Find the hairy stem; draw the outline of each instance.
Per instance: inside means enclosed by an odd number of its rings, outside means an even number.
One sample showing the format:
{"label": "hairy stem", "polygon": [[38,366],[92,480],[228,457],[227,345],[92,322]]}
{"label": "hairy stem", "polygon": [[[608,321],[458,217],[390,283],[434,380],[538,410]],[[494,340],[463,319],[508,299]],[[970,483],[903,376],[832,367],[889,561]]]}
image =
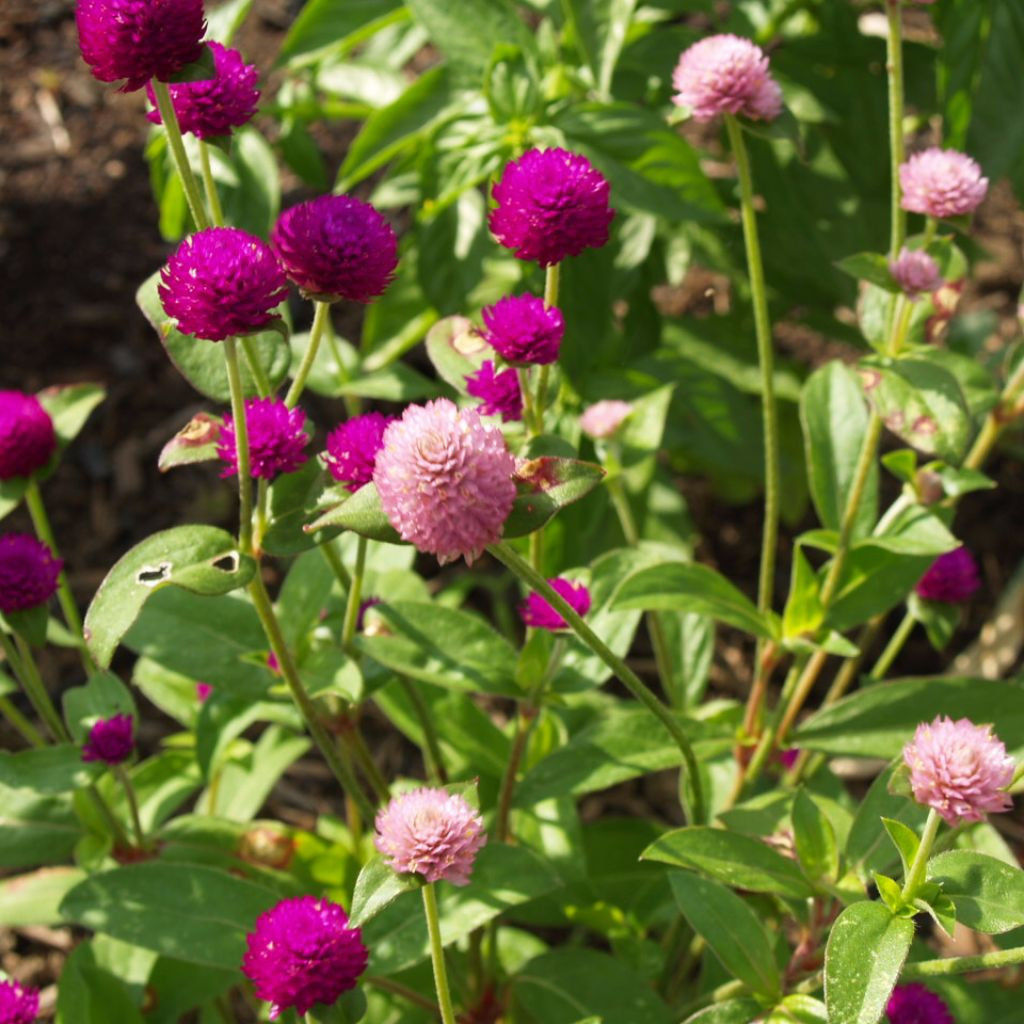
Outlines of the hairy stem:
{"label": "hairy stem", "polygon": [[0,711],[8,722],[31,747],[45,747],[45,740],[28,718],[9,700],[5,697],[0,697]]}
{"label": "hairy stem", "polygon": [[197,229],[201,230],[211,226],[200,192],[199,187],[187,157],[177,117],[167,84],[154,78],[151,82],[157,107],[166,132],[171,156],[183,187],[188,205]]}
{"label": "hairy stem", "polygon": [[908,871],[901,895],[903,901],[908,902],[912,900],[925,877],[928,859],[942,820],[938,812],[933,807],[929,812],[918,850]]}
{"label": "hairy stem", "polygon": [[145,850],[146,844],[145,835],[141,821],[137,798],[130,778],[123,765],[119,764],[110,766],[112,771],[124,791],[129,811],[137,848]]}
{"label": "hairy stem", "polygon": [[954,975],[1015,965],[1024,964],[1024,947],[1016,947],[1010,949],[994,951],[977,955],[945,958],[908,964],[903,969],[901,979],[907,981],[933,977]]}
{"label": "hairy stem", "polygon": [[423,900],[428,929],[433,970],[441,1017],[443,1024],[457,1024],[450,992],[441,936],[438,909],[434,883],[427,883],[422,890]]}
{"label": "hairy stem", "polygon": [[890,163],[891,171],[891,219],[890,256],[895,259],[904,243],[906,232],[906,214],[901,205],[902,198],[899,177],[899,168],[905,161],[905,151],[903,130],[904,110],[903,60],[902,47],[902,6],[899,0],[886,0],[888,24],[887,43],[887,70],[889,105]]}
{"label": "hairy stem", "polygon": [[235,438],[239,500],[239,546],[244,554],[252,553],[252,529],[253,511],[249,445],[245,407],[235,338],[228,337],[223,341],[225,361],[230,391],[232,415]]}
{"label": "hairy stem", "polygon": [[225,222],[224,215],[215,181],[213,176],[208,144],[200,138],[199,143],[200,163],[201,173],[212,222],[214,226],[222,226]]}
{"label": "hairy stem", "polygon": [[303,391],[309,374],[315,361],[330,315],[330,304],[324,301],[314,300],[314,318],[310,333],[308,344],[299,367],[284,400],[286,407],[290,409],[295,407]]}

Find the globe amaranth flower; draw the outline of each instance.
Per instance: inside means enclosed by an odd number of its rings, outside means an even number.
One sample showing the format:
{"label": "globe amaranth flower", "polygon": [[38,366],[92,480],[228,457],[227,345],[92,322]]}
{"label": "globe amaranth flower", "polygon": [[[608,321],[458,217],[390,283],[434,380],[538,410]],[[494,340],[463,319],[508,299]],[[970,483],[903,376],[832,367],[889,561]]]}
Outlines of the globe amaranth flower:
{"label": "globe amaranth flower", "polygon": [[702,39],[683,52],[673,73],[673,85],[677,91],[673,99],[676,104],[690,109],[695,120],[705,124],[724,114],[741,115],[754,120],[773,121],[782,111],[782,96],[778,85],[770,76],[768,58],[758,46],[747,39],[730,34],[719,34]]}
{"label": "globe amaranth flower", "polygon": [[911,250],[905,247],[901,249],[897,259],[889,262],[888,268],[892,277],[906,295],[912,300],[922,293],[930,293],[942,286],[943,280],[935,260],[926,252],[919,250]]}
{"label": "globe amaranth flower", "polygon": [[120,713],[109,718],[96,721],[92,726],[87,740],[82,749],[82,761],[87,762],[102,761],[109,765],[117,765],[128,759],[134,748],[133,721],[130,714]]}
{"label": "globe amaranth flower", "polygon": [[479,413],[486,416],[500,415],[504,422],[522,420],[523,408],[522,392],[516,370],[511,368],[496,373],[494,361],[488,360],[483,362],[479,370],[465,377],[467,391],[470,396],[480,399],[480,403],[476,408]]}
{"label": "globe amaranth flower", "polygon": [[354,492],[372,480],[377,455],[382,446],[384,433],[395,417],[373,412],[352,418],[342,423],[327,436],[324,460],[332,477],[345,485],[350,492]]}
{"label": "globe amaranth flower", "polygon": [[492,191],[497,206],[489,214],[489,226],[499,243],[512,251],[517,258],[538,263],[542,267],[552,266],[589,248],[600,248],[608,242],[609,226],[615,214],[608,204],[610,188],[607,180],[584,156],[558,148],[528,150],[519,160],[510,162]]}
{"label": "globe amaranth flower", "polygon": [[915,591],[922,599],[951,603],[960,603],[969,599],[979,588],[981,584],[976,561],[967,548],[963,546],[938,556],[915,587]]}
{"label": "globe amaranth flower", "polygon": [[957,151],[932,147],[909,158],[898,170],[902,195],[901,205],[906,210],[938,218],[949,218],[972,212],[984,200],[988,186],[988,179],[984,177],[978,164],[968,156]]}
{"label": "globe amaranth flower", "polygon": [[[256,113],[260,93],[256,86],[259,77],[258,68],[244,62],[240,52],[212,41],[208,43],[213,58],[215,76],[211,79],[169,85],[169,91],[181,131],[205,139],[230,135],[233,129],[248,123]],[[160,110],[154,109],[147,113],[148,120],[155,124],[162,124]],[[147,88],[147,95],[151,104],[157,104],[151,83]]]}
{"label": "globe amaranth flower", "polygon": [[377,814],[375,846],[397,873],[417,873],[430,883],[443,879],[460,886],[468,883],[475,857],[487,839],[482,818],[462,796],[437,788],[424,787],[396,796]]}
{"label": "globe amaranth flower", "polygon": [[918,982],[896,986],[889,998],[886,1009],[888,1024],[955,1024],[954,1019],[945,1003],[938,995]]}
{"label": "globe amaranth flower", "polygon": [[[531,593],[519,608],[521,618],[526,626],[554,631],[568,628],[568,624],[560,613],[554,609],[546,599],[537,593]],[[547,580],[553,589],[581,616],[586,615],[591,606],[591,598],[588,588],[583,584],[559,577]]]}
{"label": "globe amaranth flower", "polygon": [[199,703],[204,703],[211,695],[214,689],[212,685],[206,682],[201,681],[197,681],[195,686],[196,697]]}
{"label": "globe amaranth flower", "polygon": [[434,555],[442,565],[463,556],[469,564],[489,545],[499,539],[517,494],[513,478],[516,463],[498,429],[485,427],[474,410],[460,410],[448,399],[438,399],[423,406],[409,405],[401,419],[388,426],[373,476],[385,514],[403,539]]}
{"label": "globe amaranth flower", "polygon": [[39,1009],[39,991],[12,980],[0,980],[0,1024],[33,1024],[37,1017]]}
{"label": "globe amaranth flower", "polygon": [[992,732],[992,727],[976,725],[966,718],[955,721],[939,715],[933,722],[918,725],[913,738],[903,749],[903,759],[909,769],[911,787],[916,801],[937,811],[950,824],[982,821],[987,813],[1006,811],[1012,805],[1011,797],[1002,790],[1012,781],[1015,766],[1004,745]]}
{"label": "globe amaranth flower", "polygon": [[56,447],[56,436],[52,419],[34,395],[12,391],[0,391],[0,480],[6,480],[16,477],[26,477],[47,464]]}
{"label": "globe amaranth flower", "polygon": [[284,1011],[293,1007],[301,1017],[316,1004],[333,1005],[341,994],[353,988],[367,966],[368,954],[359,929],[349,925],[347,915],[341,906],[325,899],[304,896],[282,900],[256,920],[254,930],[247,935],[247,949],[242,962],[242,970],[252,982],[257,996],[271,1004],[269,1018],[274,1021]]}
{"label": "globe amaranth flower", "polygon": [[77,0],[76,16],[81,54],[96,78],[107,83],[126,79],[121,91],[132,91],[142,88],[152,77],[165,82],[187,65],[199,59],[206,27],[202,0]]}
{"label": "globe amaranth flower", "polygon": [[7,534],[0,537],[0,612],[7,613],[29,610],[48,601],[56,591],[63,562],[54,557],[48,546],[29,534]]}
{"label": "globe amaranth flower", "polygon": [[389,223],[372,205],[349,196],[326,195],[293,207],[281,214],[272,233],[271,240],[289,278],[309,296],[327,301],[343,300],[367,303],[380,296],[392,281],[397,263],[397,239]]}
{"label": "globe amaranth flower", "polygon": [[546,305],[543,299],[530,295],[505,297],[481,312],[487,329],[486,340],[507,362],[516,365],[550,364],[557,361],[565,328],[564,317],[557,307]]}
{"label": "globe amaranth flower", "polygon": [[588,407],[580,417],[580,428],[589,436],[596,439],[607,439],[616,433],[624,421],[633,412],[633,407],[630,403],[619,400],[602,400]]}
{"label": "globe amaranth flower", "polygon": [[272,249],[260,239],[238,228],[212,227],[197,232],[184,240],[162,270],[158,293],[166,314],[175,319],[180,332],[211,341],[221,341],[231,336],[248,334],[265,328],[274,318],[274,310],[287,296],[287,281]]}
{"label": "globe amaranth flower", "polygon": [[[251,477],[272,480],[281,473],[293,472],[308,459],[304,451],[309,439],[305,431],[306,416],[301,408],[289,409],[282,400],[271,398],[254,398],[245,400],[245,417],[247,429]],[[216,453],[226,464],[220,476],[225,478],[238,473],[236,438],[233,418],[230,414],[225,416]]]}

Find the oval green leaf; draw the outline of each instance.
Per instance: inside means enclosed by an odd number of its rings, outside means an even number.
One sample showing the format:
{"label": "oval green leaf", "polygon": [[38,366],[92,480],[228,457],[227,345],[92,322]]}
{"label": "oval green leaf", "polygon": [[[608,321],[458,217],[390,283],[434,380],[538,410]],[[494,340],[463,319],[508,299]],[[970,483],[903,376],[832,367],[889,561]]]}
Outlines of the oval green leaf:
{"label": "oval green leaf", "polygon": [[955,850],[935,856],[928,864],[928,880],[940,884],[944,894],[952,900],[956,908],[957,920],[970,928],[989,934],[999,934],[1024,925],[1024,872],[990,856],[970,851]]}

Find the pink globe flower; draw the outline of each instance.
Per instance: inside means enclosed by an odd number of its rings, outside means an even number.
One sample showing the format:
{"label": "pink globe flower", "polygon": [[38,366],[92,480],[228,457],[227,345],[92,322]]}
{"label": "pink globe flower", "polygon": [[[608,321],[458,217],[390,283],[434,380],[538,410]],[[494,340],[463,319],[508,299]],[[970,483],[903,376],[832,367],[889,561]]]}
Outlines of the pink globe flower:
{"label": "pink globe flower", "polygon": [[273,231],[271,240],[289,278],[308,296],[327,301],[342,299],[367,304],[381,295],[392,281],[397,263],[397,239],[391,226],[373,206],[349,196],[326,195],[290,208],[281,214]]}
{"label": "pink globe flower", "polygon": [[35,396],[17,391],[0,391],[0,481],[20,477],[26,477],[45,466],[54,452],[57,442],[52,419]]}
{"label": "pink globe flower", "polygon": [[350,492],[354,492],[372,480],[377,455],[382,446],[384,433],[395,417],[373,412],[346,420],[328,435],[324,460],[331,475],[336,481],[343,483]]}
{"label": "pink globe flower", "polygon": [[633,406],[628,402],[617,400],[602,400],[588,407],[580,417],[580,426],[584,433],[595,439],[607,439],[616,433],[624,421],[633,412]]}
{"label": "pink globe flower", "polygon": [[711,121],[723,114],[741,115],[754,120],[773,121],[782,111],[782,95],[778,85],[770,76],[768,58],[759,47],[748,39],[729,34],[709,36],[683,51],[673,75],[673,85],[677,91],[673,99],[676,104],[690,109],[695,120],[702,123]]}
{"label": "pink globe flower", "polygon": [[[519,610],[521,618],[527,627],[538,628],[554,631],[568,628],[568,624],[560,613],[553,608],[545,598],[536,593],[531,593],[521,605]],[[591,606],[591,598],[588,588],[583,584],[558,577],[547,580],[553,589],[581,616],[586,615]]]}
{"label": "pink globe flower", "polygon": [[274,310],[287,296],[287,281],[272,249],[260,239],[237,228],[213,227],[196,232],[183,241],[162,271],[158,293],[166,314],[175,319],[180,332],[211,341],[220,341],[232,336],[249,334],[265,328],[274,318]]}
{"label": "pink globe flower", "polygon": [[984,200],[988,187],[988,179],[984,177],[978,164],[966,155],[954,150],[944,150],[932,147],[909,158],[899,169],[900,184],[902,192],[902,207],[906,210],[939,218],[948,218],[970,213]]}
{"label": "pink globe flower", "polygon": [[388,426],[373,476],[385,514],[402,538],[422,551],[435,554],[442,565],[463,556],[469,564],[489,545],[497,541],[517,495],[513,477],[515,462],[499,430],[485,427],[474,410],[460,410],[448,399],[438,399],[423,406],[409,405],[401,419]]}
{"label": "pink globe flower", "polygon": [[893,278],[906,295],[913,300],[920,294],[934,292],[944,283],[936,263],[928,253],[918,250],[911,250],[905,247],[901,249],[897,259],[889,262],[888,268]]}
{"label": "pink globe flower", "polygon": [[897,986],[893,991],[886,1008],[888,1024],[955,1024],[953,1017],[943,1000],[936,994],[918,982]]}
{"label": "pink globe flower", "polygon": [[530,295],[506,296],[481,312],[487,329],[486,340],[507,362],[516,365],[550,364],[557,361],[565,327],[563,315],[557,307],[547,307],[543,299]]}
{"label": "pink globe flower", "polygon": [[96,78],[107,83],[126,79],[121,91],[140,90],[152,77],[165,82],[187,65],[199,59],[206,27],[202,0],[78,0],[76,16],[81,54]]}
{"label": "pink globe flower", "polygon": [[11,980],[2,980],[0,984],[0,1024],[33,1024],[37,1017],[39,1010],[39,991]]}
{"label": "pink globe flower", "polygon": [[1011,797],[1003,791],[1013,778],[1015,766],[1004,745],[992,732],[992,726],[979,726],[964,718],[954,722],[949,717],[937,716],[932,723],[920,723],[912,739],[903,749],[903,759],[910,772],[910,783],[916,801],[937,811],[949,825],[983,820],[986,814],[1005,811],[1012,806]]}
{"label": "pink globe flower", "polygon": [[424,787],[395,797],[377,813],[375,846],[396,873],[413,873],[421,875],[430,883],[443,879],[459,886],[467,884],[477,852],[486,842],[483,820],[464,798],[441,789]]}
{"label": "pink globe flower", "polygon": [[521,158],[506,165],[500,181],[492,189],[497,206],[489,214],[489,226],[499,243],[521,260],[536,262],[542,267],[552,266],[589,248],[599,248],[607,243],[609,226],[615,214],[608,204],[610,185],[585,157],[558,148],[528,150]]}
{"label": "pink globe flower", "polygon": [[96,721],[91,728],[87,741],[82,750],[82,761],[87,762],[101,761],[109,765],[117,765],[128,759],[134,750],[133,720],[129,714],[121,713],[108,718]]}
{"label": "pink globe flower", "polygon": [[254,930],[247,935],[247,949],[242,962],[242,971],[252,981],[257,997],[271,1003],[269,1018],[275,1021],[283,1011],[293,1007],[301,1017],[317,1003],[330,1006],[345,992],[354,988],[368,961],[368,952],[362,941],[360,930],[349,925],[347,915],[342,907],[325,899],[305,896],[283,900],[257,918]]}
{"label": "pink globe flower", "polygon": [[211,695],[213,691],[213,687],[211,684],[201,681],[197,681],[195,687],[196,697],[199,703],[204,703]]}
{"label": "pink globe flower", "polygon": [[948,603],[960,603],[969,599],[979,588],[981,584],[976,561],[966,547],[962,546],[938,556],[915,587],[915,592],[923,599]]}
{"label": "pink globe flower", "polygon": [[[205,139],[230,135],[233,129],[248,123],[256,113],[260,93],[256,86],[259,76],[257,68],[244,62],[239,51],[227,48],[212,40],[208,44],[213,57],[215,75],[213,79],[169,85],[169,90],[181,131]],[[162,119],[158,109],[147,112],[148,121],[161,125]],[[147,91],[148,100],[155,108],[156,100],[152,85],[148,84]]]}
{"label": "pink globe flower", "polygon": [[523,409],[522,393],[516,370],[511,368],[496,373],[494,361],[488,360],[483,363],[478,371],[465,377],[467,391],[470,396],[480,399],[480,403],[476,408],[481,415],[487,416],[500,415],[503,422],[518,421],[522,419]]}
{"label": "pink globe flower", "polygon": [[8,534],[0,537],[0,612],[9,613],[27,610],[46,603],[57,590],[59,575],[64,563],[55,558],[48,547],[29,534]]}
{"label": "pink globe flower", "polygon": [[[306,416],[301,408],[289,409],[282,400],[271,398],[253,398],[245,401],[251,477],[272,480],[279,474],[293,472],[308,459],[304,451],[309,439],[305,431]],[[220,474],[223,479],[238,474],[236,438],[233,419],[230,414],[225,416],[217,451],[218,456],[227,464]]]}

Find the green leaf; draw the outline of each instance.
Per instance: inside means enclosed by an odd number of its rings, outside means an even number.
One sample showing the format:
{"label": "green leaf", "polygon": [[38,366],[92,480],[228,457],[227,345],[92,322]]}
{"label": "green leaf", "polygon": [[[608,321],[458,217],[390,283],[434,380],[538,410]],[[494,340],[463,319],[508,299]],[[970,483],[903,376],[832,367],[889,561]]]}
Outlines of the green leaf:
{"label": "green leaf", "polygon": [[164,445],[158,458],[158,467],[161,473],[180,466],[215,460],[222,427],[222,420],[205,412],[199,412]]}
{"label": "green leaf", "polygon": [[773,1011],[764,1020],[764,1024],[827,1024],[827,1011],[824,1003],[817,999],[810,996],[798,993],[794,993],[785,997]]}
{"label": "green leaf", "polygon": [[70,858],[76,845],[83,836],[83,828],[73,811],[69,797],[42,796],[30,789],[0,787],[0,868],[20,868],[42,864],[58,864]]}
{"label": "green leaf", "polygon": [[824,618],[825,610],[821,602],[818,576],[810,565],[799,546],[793,550],[792,576],[789,594],[783,616],[783,636],[787,638],[797,637],[815,632]]}
{"label": "green leaf", "polygon": [[419,888],[423,884],[417,875],[400,875],[378,855],[370,859],[362,868],[356,880],[350,912],[350,924],[354,927],[361,927],[388,906],[403,893]]}
{"label": "green leaf", "polygon": [[536,116],[541,109],[542,99],[540,84],[534,76],[530,61],[519,46],[499,43],[492,52],[491,60],[486,72],[483,90],[492,117],[497,124],[507,124],[518,119],[526,119]]}
{"label": "green leaf", "polygon": [[62,793],[87,786],[97,778],[105,768],[102,763],[83,763],[80,748],[73,744],[59,744],[54,746],[27,750],[16,753],[0,751],[0,786],[27,789],[37,793]]}
{"label": "green leaf", "polygon": [[884,827],[897,849],[905,875],[909,873],[910,867],[914,860],[920,845],[920,840],[916,832],[901,821],[884,817],[881,820]]}
{"label": "green leaf", "polygon": [[941,601],[933,601],[922,598],[916,593],[912,593],[907,602],[907,608],[916,621],[924,626],[929,642],[935,650],[942,651],[948,644],[961,620],[962,612],[960,605]]}
{"label": "green leaf", "polygon": [[900,285],[895,281],[889,269],[888,258],[883,254],[868,252],[863,252],[846,257],[837,261],[836,266],[845,273],[857,279],[867,281],[891,293],[899,293],[901,289]]}
{"label": "green leaf", "polygon": [[55,1024],[103,1024],[114,1019],[120,1024],[143,1024],[143,1018],[125,982],[98,963],[94,942],[88,941],[80,944],[72,951],[64,965],[59,980]]}
{"label": "green leaf", "polygon": [[401,0],[308,0],[292,24],[281,45],[276,63],[305,63],[327,49],[344,52],[383,25],[397,21],[402,9]]}
{"label": "green leaf", "polygon": [[101,386],[93,384],[78,384],[44,388],[37,397],[53,421],[59,447],[66,447],[75,439],[84,427],[93,410],[106,398],[106,392]]}
{"label": "green leaf", "polygon": [[185,65],[166,80],[173,83],[209,81],[217,77],[213,54],[209,46],[204,44],[202,47],[200,56],[195,60]]}
{"label": "green leaf", "polygon": [[80,743],[85,741],[93,724],[99,719],[111,717],[118,714],[126,714],[136,718],[135,704],[130,691],[118,677],[109,672],[99,672],[91,675],[84,686],[69,688],[63,695],[64,717],[73,738]]}
{"label": "green leaf", "polygon": [[318,461],[310,459],[295,472],[280,476],[272,482],[268,490],[267,527],[262,544],[264,551],[278,557],[286,557],[299,554],[332,539],[340,532],[338,528],[325,528],[321,530],[307,530],[306,525],[322,506],[321,503],[346,493],[340,487],[334,488],[331,481]]}
{"label": "green leaf", "polygon": [[[683,1024],[752,1024],[761,1019],[763,1012],[763,1006],[755,1000],[747,998],[738,998],[711,1005],[686,1018]],[[792,1024],[787,1019],[784,1024]]]}
{"label": "green leaf", "polygon": [[835,882],[839,876],[840,865],[837,841],[831,822],[818,804],[802,786],[795,795],[791,812],[795,846],[799,862],[806,876],[813,881]]}
{"label": "green leaf", "polygon": [[868,878],[873,870],[888,870],[895,863],[896,858],[882,823],[884,819],[898,820],[911,829],[921,829],[928,812],[906,796],[893,793],[890,786],[894,768],[889,767],[874,780],[858,809],[848,835],[844,852],[847,862],[860,873],[863,878]]}
{"label": "green leaf", "polygon": [[940,854],[929,861],[927,874],[928,880],[941,885],[943,893],[951,899],[956,909],[956,919],[974,930],[990,934],[999,934],[1024,925],[1024,871],[984,854],[967,851],[956,850]]}
{"label": "green leaf", "polygon": [[902,886],[892,878],[876,872],[872,876],[882,900],[892,913],[897,914],[904,910],[905,902],[902,896]]}
{"label": "green leaf", "polygon": [[66,892],[85,878],[85,872],[78,868],[61,866],[38,869],[30,874],[6,878],[0,882],[0,926],[9,928],[57,924],[61,922],[58,907]]}
{"label": "green leaf", "polygon": [[207,10],[207,39],[215,40],[225,46],[229,45],[234,36],[248,15],[253,5],[253,0],[226,0],[213,8]]}
{"label": "green leaf", "polygon": [[439,321],[428,331],[425,341],[427,355],[440,377],[461,394],[466,394],[466,376],[476,372],[488,357],[493,358],[493,351],[478,328],[464,316],[449,316]]}
{"label": "green leaf", "polygon": [[616,64],[626,39],[636,6],[636,0],[572,0],[564,6],[579,38],[584,57],[591,70],[599,95],[606,99],[610,98],[611,83]]}

